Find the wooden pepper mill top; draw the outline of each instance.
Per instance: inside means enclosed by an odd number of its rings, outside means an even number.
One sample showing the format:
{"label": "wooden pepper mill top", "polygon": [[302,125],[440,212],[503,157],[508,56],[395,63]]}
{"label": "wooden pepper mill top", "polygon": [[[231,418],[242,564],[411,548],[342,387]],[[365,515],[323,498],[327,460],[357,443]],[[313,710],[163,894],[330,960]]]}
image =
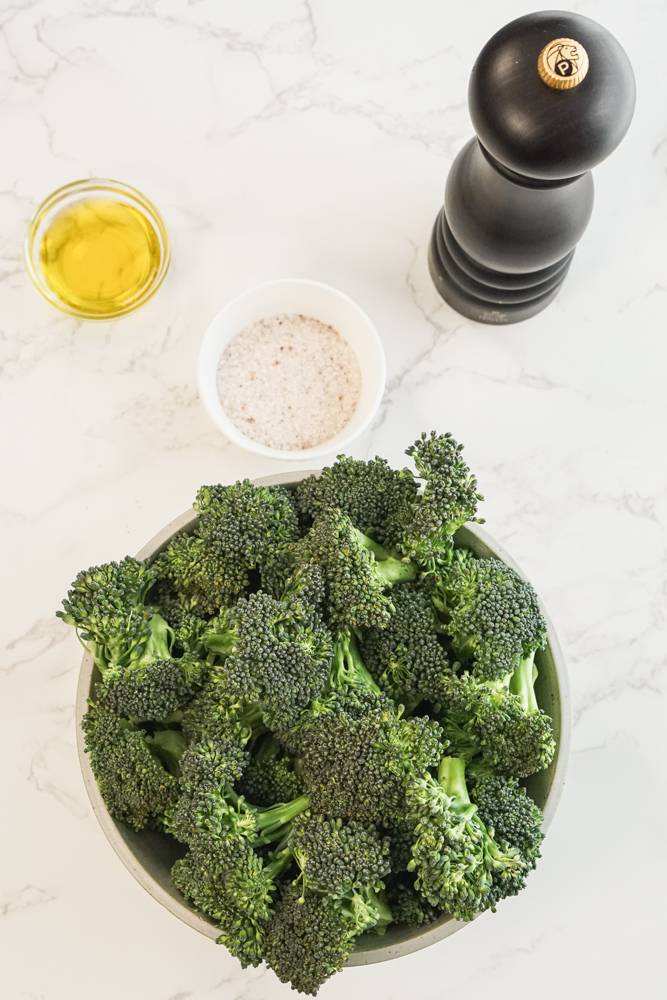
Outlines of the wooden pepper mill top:
{"label": "wooden pepper mill top", "polygon": [[503,167],[526,178],[544,182],[563,181],[586,172],[604,160],[618,146],[629,127],[635,103],[635,80],[628,57],[616,39],[601,25],[584,16],[564,11],[542,11],[520,17],[500,29],[484,46],[473,69],[469,86],[469,108],[476,135],[487,153]]}

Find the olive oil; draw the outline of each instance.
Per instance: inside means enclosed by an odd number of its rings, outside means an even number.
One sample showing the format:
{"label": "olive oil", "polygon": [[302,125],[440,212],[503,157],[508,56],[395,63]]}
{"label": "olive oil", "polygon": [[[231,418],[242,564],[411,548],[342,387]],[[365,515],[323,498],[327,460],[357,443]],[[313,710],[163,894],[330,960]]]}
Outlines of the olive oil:
{"label": "olive oil", "polygon": [[113,315],[130,307],[155,276],[162,262],[162,248],[158,235],[146,216],[130,205],[107,198],[90,198],[73,203],[57,214],[43,235],[40,248],[40,264],[45,281],[58,298],[72,309],[102,316]]}

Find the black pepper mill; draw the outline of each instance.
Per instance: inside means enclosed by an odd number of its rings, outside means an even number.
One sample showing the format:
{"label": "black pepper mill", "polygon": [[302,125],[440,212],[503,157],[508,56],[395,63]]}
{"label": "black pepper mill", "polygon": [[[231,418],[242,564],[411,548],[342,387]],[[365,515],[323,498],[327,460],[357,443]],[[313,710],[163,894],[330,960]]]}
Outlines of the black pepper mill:
{"label": "black pepper mill", "polygon": [[627,55],[612,35],[596,22],[577,14],[560,11],[542,11],[517,18],[495,34],[484,47],[472,71],[469,87],[469,109],[476,135],[455,159],[447,179],[444,207],[436,219],[429,250],[429,265],[432,279],[443,298],[460,313],[479,322],[501,324],[516,322],[537,314],[556,296],[569,268],[576,245],[588,224],[593,204],[593,182],[590,169],[605,159],[619,144],[629,127],[635,103],[634,77]]}

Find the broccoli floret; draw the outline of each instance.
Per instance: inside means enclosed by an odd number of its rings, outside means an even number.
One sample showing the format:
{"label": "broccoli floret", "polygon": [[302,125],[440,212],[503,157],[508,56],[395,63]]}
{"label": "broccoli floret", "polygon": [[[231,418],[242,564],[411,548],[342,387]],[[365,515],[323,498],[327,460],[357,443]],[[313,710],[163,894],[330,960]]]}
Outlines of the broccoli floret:
{"label": "broccoli floret", "polygon": [[[414,461],[417,472],[416,478],[423,481],[424,488],[422,493],[397,506],[387,530],[387,535],[404,556],[420,564],[427,573],[435,573],[440,565],[449,561],[453,547],[453,534],[467,521],[483,521],[475,517],[477,502],[483,498],[477,491],[477,481],[461,457],[462,447],[449,434],[439,435],[432,431],[430,437],[425,434],[405,451]],[[407,477],[413,476],[407,468],[402,474]]]}
{"label": "broccoli floret", "polygon": [[144,606],[144,598],[156,579],[156,571],[146,562],[140,562],[128,556],[118,563],[113,562],[93,567],[78,574],[63,602],[64,611],[55,612],[65,623],[75,625],[79,639],[86,642],[99,669],[103,671],[110,665],[122,665],[136,655],[152,637],[148,625],[153,611]]}
{"label": "broccoli floret", "polygon": [[221,616],[214,625],[214,630],[206,639],[207,648],[220,657],[226,657],[220,671],[223,676],[227,695],[242,702],[260,704],[266,724],[274,728],[288,727],[322,690],[328,678],[332,652],[331,637],[316,612],[297,602],[287,606],[260,591],[238,602],[235,607]]}
{"label": "broccoli floret", "polygon": [[237,724],[247,731],[245,739],[249,740],[251,736],[257,736],[266,730],[262,721],[262,711],[258,704],[245,704],[230,696],[226,686],[226,677],[216,667],[210,671],[207,681],[201,690],[181,713],[181,725],[184,734],[189,743],[196,743],[227,734],[229,724]]}
{"label": "broccoli floret", "polygon": [[349,517],[337,510],[329,509],[318,515],[309,533],[297,547],[297,559],[317,564],[321,568],[326,588],[326,610],[333,628],[341,630],[385,626],[393,604],[383,591],[394,584],[415,579],[417,569],[409,563],[393,558],[390,553],[354,527]]}
{"label": "broccoli floret", "polygon": [[188,656],[178,659],[172,657],[173,632],[161,616],[155,613],[146,624],[143,636],[129,649],[122,651],[120,662],[108,662],[101,664],[102,684],[98,685],[97,696],[100,703],[120,715],[139,721],[161,721],[170,716],[190,700],[203,681],[207,668],[203,662]]}
{"label": "broccoli floret", "polygon": [[306,812],[301,814],[293,821],[289,843],[301,872],[302,886],[323,891],[336,896],[341,896],[353,889],[372,888],[378,890],[384,887],[382,880],[390,872],[388,838],[381,838],[376,827],[372,824],[351,819],[345,822],[341,819]]}
{"label": "broccoli floret", "polygon": [[202,616],[217,614],[221,608],[231,607],[240,596],[246,592],[249,584],[248,570],[236,555],[222,552],[196,530],[193,534],[179,533],[158,557],[153,565],[160,579],[169,582],[176,592],[182,605],[192,613]]}
{"label": "broccoli floret", "polygon": [[320,986],[331,976],[341,969],[358,935],[373,928],[384,928],[392,919],[391,911],[385,901],[371,890],[353,891],[349,897],[338,898],[306,888],[302,895],[296,885],[286,885],[267,926],[265,960],[282,982],[291,983],[293,989],[311,995],[316,995]]}
{"label": "broccoli floret", "polygon": [[159,745],[134,723],[117,715],[103,706],[90,701],[88,711],[81,722],[85,737],[85,749],[103,799],[111,815],[138,830],[150,824],[165,813],[167,809],[175,804],[180,791],[177,778],[166,769],[164,756]]}
{"label": "broccoli floret", "polygon": [[527,873],[536,867],[537,859],[541,856],[540,848],[544,835],[541,828],[542,812],[515,779],[507,779],[482,770],[475,774],[474,785],[470,793],[471,801],[477,805],[479,817],[496,841],[506,841],[510,846],[518,851],[525,865],[525,869],[518,869],[514,878],[495,880],[492,894],[493,903],[509,895],[516,895],[524,886]]}
{"label": "broccoli floret", "polygon": [[397,880],[390,883],[387,888],[386,894],[394,919],[396,923],[415,927],[424,925],[432,922],[442,915],[440,911],[429,903],[414,887],[414,879],[406,872]]}
{"label": "broccoli floret", "polygon": [[326,509],[336,509],[348,516],[355,527],[365,534],[380,542],[385,541],[387,528],[397,509],[415,502],[419,487],[411,475],[391,469],[386,461],[378,457],[370,461],[357,460],[341,454],[332,466],[324,468],[319,476],[311,476],[299,484],[295,493],[298,510],[314,519]]}
{"label": "broccoli floret", "polygon": [[239,960],[243,968],[260,965],[264,957],[266,926],[271,913],[272,896],[275,890],[275,881],[289,859],[275,859],[267,864],[252,850],[248,850],[230,870],[212,870],[191,851],[171,868],[174,885],[202,912],[212,918],[222,931],[217,942],[225,945],[233,956]]}
{"label": "broccoli floret", "polygon": [[249,569],[259,566],[279,546],[296,540],[300,535],[295,503],[291,493],[282,486],[255,486],[247,479],[228,486],[218,485],[200,487],[194,506],[201,514],[199,528],[200,536],[210,543],[214,550],[238,561]]}
{"label": "broccoli floret", "polygon": [[437,781],[430,774],[413,783],[409,791],[409,798],[416,823],[412,860],[408,868],[416,874],[415,886],[432,906],[447,909],[456,919],[469,920],[495,903],[497,888],[509,879],[520,878],[525,869],[525,864],[518,851],[504,842],[497,843],[479,818],[477,806],[470,802],[465,779],[465,763],[461,758],[446,757],[439,764]]}
{"label": "broccoli floret", "polygon": [[303,794],[303,786],[301,778],[295,769],[293,758],[284,755],[282,746],[274,736],[268,734],[263,737],[259,748],[248,763],[239,786],[239,791],[249,802],[261,806],[269,806],[294,799]]}
{"label": "broccoli floret", "polygon": [[375,822],[401,820],[406,812],[406,790],[415,775],[436,764],[442,755],[441,729],[437,722],[423,718],[402,719],[392,702],[384,698],[365,668],[353,638],[348,635],[335,646],[328,697],[303,714],[295,727],[279,736],[292,755],[299,757],[305,790],[317,812]]}
{"label": "broccoli floret", "polygon": [[450,742],[455,753],[469,761],[480,755],[485,764],[506,776],[518,778],[525,777],[548,766],[553,758],[555,746],[551,719],[537,706],[533,688],[534,653],[522,660],[516,671],[501,681],[481,681],[465,673],[459,677],[451,675],[439,717],[446,737]]}
{"label": "broccoli floret", "polygon": [[463,664],[469,664],[473,674],[492,680],[502,678],[517,667],[521,658],[545,646],[547,639],[546,623],[540,610],[537,597],[532,587],[511,568],[498,559],[477,559],[468,549],[459,549],[454,553],[451,564],[432,587],[431,598],[457,656]]}
{"label": "broccoli floret", "polygon": [[432,603],[416,584],[407,584],[393,590],[391,597],[394,608],[385,629],[370,628],[362,635],[361,650],[365,662],[381,689],[385,691],[398,703],[402,703],[409,711],[424,699],[435,702],[442,698],[445,688],[444,682],[450,671],[447,655],[438,638],[438,627]]}

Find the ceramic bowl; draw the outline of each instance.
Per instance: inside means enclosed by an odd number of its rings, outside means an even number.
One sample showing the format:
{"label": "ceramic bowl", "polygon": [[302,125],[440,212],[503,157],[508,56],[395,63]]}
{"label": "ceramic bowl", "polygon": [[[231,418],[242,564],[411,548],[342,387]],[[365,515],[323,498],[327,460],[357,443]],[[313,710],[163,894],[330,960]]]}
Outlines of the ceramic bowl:
{"label": "ceramic bowl", "polygon": [[[169,871],[177,857],[182,856],[183,848],[167,835],[147,830],[137,832],[112,818],[107,811],[85,753],[81,724],[96,672],[92,657],[87,653],[83,659],[78,683],[76,709],[78,752],[86,788],[95,814],[109,842],[125,866],[152,896],[183,922],[211,939],[216,939],[220,932],[208,919],[198,914],[173,885]],[[538,703],[553,720],[557,751],[549,768],[529,778],[525,783],[529,793],[543,812],[543,830],[547,831],[554,817],[564,786],[572,724],[567,676],[561,649],[551,621],[542,606],[548,626],[548,646],[535,657],[539,672],[536,684]],[[468,925],[444,914],[440,919],[424,928],[389,926],[385,935],[361,935],[347,962],[348,966],[365,965],[400,957],[428,946]],[[459,543],[470,547],[478,556],[499,558],[520,572],[516,564],[486,531],[475,525],[460,530],[456,536]],[[195,528],[198,515],[190,509],[161,530],[137,555],[137,559],[150,559],[164,549],[177,532]],[[255,480],[256,485],[277,485],[294,486],[313,472],[303,472],[276,475]]]}
{"label": "ceramic bowl", "polygon": [[[205,333],[200,350],[198,366],[198,382],[200,398],[211,418],[222,433],[233,442],[247,450],[271,458],[308,462],[322,456],[337,453],[359,435],[368,425],[378,409],[385,388],[386,368],[383,347],[375,327],[364,311],[347,295],[328,285],[304,279],[281,279],[249,289],[227,304],[215,317]],[[283,450],[264,445],[250,438],[234,424],[225,411],[219,396],[216,383],[220,358],[229,342],[248,325],[266,317],[280,314],[298,314],[316,319],[332,327],[345,339],[356,355],[362,375],[361,395],[354,414],[340,432],[316,447],[297,450]]]}

